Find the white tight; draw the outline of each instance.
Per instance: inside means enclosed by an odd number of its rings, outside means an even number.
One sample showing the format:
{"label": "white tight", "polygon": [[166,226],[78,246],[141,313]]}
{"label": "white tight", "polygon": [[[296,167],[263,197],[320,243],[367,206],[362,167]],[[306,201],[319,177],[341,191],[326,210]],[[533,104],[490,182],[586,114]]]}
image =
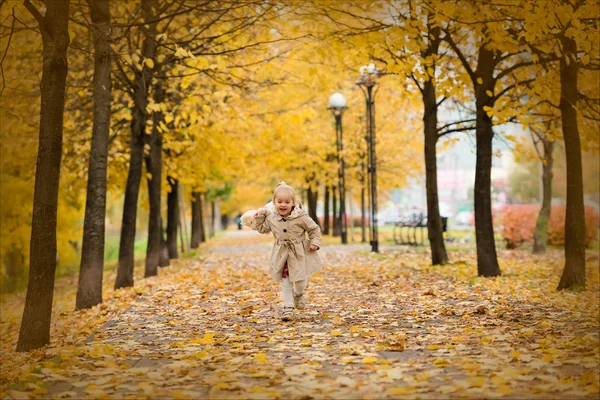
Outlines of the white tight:
{"label": "white tight", "polygon": [[292,283],[289,279],[289,277],[285,277],[287,278],[282,278],[282,293],[283,297],[284,307],[294,307],[294,300],[293,296],[295,292],[297,294],[301,294],[305,291],[307,280],[297,281]]}

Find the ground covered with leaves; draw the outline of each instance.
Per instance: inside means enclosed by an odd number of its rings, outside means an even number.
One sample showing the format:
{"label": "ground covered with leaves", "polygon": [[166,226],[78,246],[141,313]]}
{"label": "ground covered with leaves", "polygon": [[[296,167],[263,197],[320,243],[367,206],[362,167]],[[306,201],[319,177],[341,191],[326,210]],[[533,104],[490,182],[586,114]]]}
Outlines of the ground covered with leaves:
{"label": "ground covered with leaves", "polygon": [[373,255],[357,246],[326,246],[320,251],[325,267],[308,285],[309,306],[290,322],[280,322],[280,288],[268,276],[269,237],[235,231],[204,246],[196,256],[180,260],[170,267],[161,269],[158,277],[136,281],[136,287],[113,292],[114,272],[106,273],[105,303],[90,310],[74,311],[75,277],[57,282],[51,346],[24,354],[14,353],[24,295],[11,296],[2,303],[2,398],[57,397],[122,398],[448,398],[549,398],[597,398],[599,394],[599,317],[598,252],[588,253],[588,289],[577,292],[555,292],[563,263],[560,249],[536,257],[524,251],[499,251],[503,277],[477,278],[474,252],[452,252],[452,265],[431,268],[427,254],[406,248],[387,248],[383,255]]}

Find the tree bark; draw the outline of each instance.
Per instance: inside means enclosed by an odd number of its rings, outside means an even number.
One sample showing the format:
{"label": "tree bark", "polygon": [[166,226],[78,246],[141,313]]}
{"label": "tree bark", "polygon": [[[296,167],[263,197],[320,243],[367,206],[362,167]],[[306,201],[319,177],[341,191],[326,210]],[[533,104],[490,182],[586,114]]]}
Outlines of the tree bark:
{"label": "tree bark", "polygon": [[94,116],[88,172],[87,192],[83,234],[82,253],[76,301],[76,309],[89,308],[102,302],[102,288],[104,257],[108,148],[110,127],[112,87],[111,75],[112,51],[110,45],[110,34],[111,28],[110,21],[109,0],[90,0],[92,27],[94,43],[94,76],[93,80]]}
{"label": "tree bark", "polygon": [[324,205],[324,214],[323,229],[323,233],[324,235],[328,235],[330,230],[330,193],[329,186],[325,184]]}
{"label": "tree bark", "polygon": [[69,0],[47,2],[45,15],[41,16],[30,2],[26,1],[25,6],[37,19],[42,33],[43,49],[43,63],[41,85],[41,106],[39,140],[36,168],[30,249],[30,265],[28,286],[18,342],[16,351],[24,351],[39,348],[49,343],[57,249],[56,234],[58,195],[63,135],[63,118],[65,99],[65,89],[68,66],[67,61],[67,50],[69,43],[68,25],[69,15]]}
{"label": "tree bark", "polygon": [[[437,179],[437,169],[436,146],[438,138],[438,133],[437,126],[438,120],[437,116],[438,108],[435,83],[433,77],[424,82],[422,94],[424,109],[423,115],[424,127],[424,150],[426,177],[427,211],[427,220],[428,238],[430,243],[431,257],[431,261],[432,265],[438,265],[445,264],[448,260],[443,234],[442,223],[439,210],[439,201]],[[439,27],[429,28],[432,39],[428,40],[428,46],[422,54],[424,58],[436,57],[441,40]],[[432,68],[435,68],[435,63]]]}
{"label": "tree bark", "polygon": [[307,189],[307,198],[309,210],[308,211],[309,216],[314,220],[317,225],[320,225],[318,220],[317,213],[318,190],[314,190],[309,186]]}
{"label": "tree bark", "polygon": [[192,221],[191,248],[198,248],[202,240],[202,236],[201,232],[202,228],[202,216],[201,193],[194,190],[192,193]]}
{"label": "tree bark", "polygon": [[137,202],[138,204],[139,188],[142,174],[144,141],[145,119],[142,112],[133,108],[132,131],[130,145],[130,162],[125,192],[119,251],[119,263],[115,285],[115,289],[132,286],[134,282],[133,276],[134,268],[134,250],[136,230]]}
{"label": "tree bark", "polygon": [[[148,88],[151,82],[152,73],[146,64],[141,71],[134,70],[135,75],[133,93],[134,106],[132,110],[130,151],[130,162],[125,194],[119,252],[119,263],[115,285],[115,289],[133,285],[134,260],[134,250],[136,230],[136,221],[140,182],[144,158],[144,140],[146,124],[146,109],[148,102]],[[143,59],[154,59],[156,54],[156,42],[157,28],[156,11],[158,7],[158,0],[142,0],[142,15],[145,22],[147,22],[148,28],[144,30],[144,42],[142,50]]]}
{"label": "tree bark", "polygon": [[209,222],[209,237],[212,238],[215,236],[215,226],[214,222],[215,218],[215,201],[213,200],[214,201],[210,201],[210,208],[211,210]]}
{"label": "tree bark", "polygon": [[543,144],[544,152],[542,166],[543,170],[542,177],[542,186],[543,190],[542,199],[542,206],[539,212],[534,233],[534,242],[533,253],[541,254],[546,252],[547,244],[547,236],[551,210],[552,187],[553,149],[553,143],[545,137],[539,137]]}
{"label": "tree bark", "polygon": [[205,221],[205,217],[206,213],[204,211],[206,208],[207,201],[206,198],[206,193],[200,193],[199,199],[200,201],[200,218],[199,222],[200,232],[201,239],[200,237],[200,242],[206,242],[207,238],[206,239]]}
{"label": "tree bark", "polygon": [[206,197],[206,193],[201,192],[199,197],[200,201],[200,219],[199,223],[200,229],[200,243],[202,243],[206,242],[206,230],[205,226],[206,218],[206,201],[207,203]]}
{"label": "tree bark", "polygon": [[577,44],[574,39],[566,37],[563,33],[561,40],[563,51],[563,56],[560,61],[561,96],[559,105],[561,113],[562,130],[565,145],[567,186],[565,225],[565,266],[557,290],[567,289],[577,287],[585,287],[586,276],[585,272],[585,215],[583,189],[583,179],[581,147],[577,121],[578,78],[577,49]]}
{"label": "tree bark", "polygon": [[[150,149],[145,158],[146,165],[146,169],[149,174],[147,181],[149,196],[148,242],[147,246],[144,277],[156,276],[158,274],[161,240],[161,196],[162,174],[162,135],[158,128],[160,123],[163,119],[163,113],[159,111],[154,111],[152,115],[153,122],[149,141]],[[164,90],[159,82],[155,87],[154,98],[154,102],[158,104],[164,100]]]}
{"label": "tree bark", "polygon": [[212,221],[214,228],[214,233],[222,231],[223,228],[221,218],[221,208],[220,199],[218,198],[213,201],[213,216]]}
{"label": "tree bark", "polygon": [[177,243],[177,234],[179,219],[178,187],[178,180],[169,176],[167,179],[170,187],[170,191],[167,196],[167,243],[170,259],[175,259],[179,258]]}
{"label": "tree bark", "polygon": [[426,181],[427,205],[427,226],[431,252],[431,261],[432,265],[438,265],[445,264],[448,260],[443,234],[442,225],[439,209],[439,202],[437,180],[437,171],[436,144],[438,139],[437,124],[437,102],[434,83],[430,80],[424,83],[423,97],[424,107],[424,145],[425,159]]}
{"label": "tree bark", "polygon": [[178,189],[179,193],[178,196],[180,212],[180,231],[181,241],[182,253],[185,253],[185,251],[189,250],[189,241],[190,239],[188,235],[187,226],[187,222],[185,205],[185,201],[184,188],[183,184],[179,184]]}
{"label": "tree bark", "polygon": [[332,233],[334,237],[339,237],[341,234],[341,228],[339,223],[340,221],[338,214],[337,207],[337,192],[335,186],[331,186],[332,198],[332,212],[333,216],[332,221],[333,219]]}
{"label": "tree bark", "polygon": [[476,102],[476,164],[474,194],[474,205],[478,275],[488,277],[497,276],[501,274],[497,258],[494,234],[491,198],[491,174],[493,151],[493,122],[483,107],[493,107],[494,99],[485,91],[493,93],[495,84],[493,73],[498,61],[493,52],[486,48],[486,44],[479,46],[478,65],[474,75],[482,79],[483,84],[476,84],[475,90]]}
{"label": "tree bark", "polygon": [[162,216],[160,219],[160,242],[159,263],[159,267],[165,267],[170,265],[169,254],[167,243],[165,239],[165,233]]}

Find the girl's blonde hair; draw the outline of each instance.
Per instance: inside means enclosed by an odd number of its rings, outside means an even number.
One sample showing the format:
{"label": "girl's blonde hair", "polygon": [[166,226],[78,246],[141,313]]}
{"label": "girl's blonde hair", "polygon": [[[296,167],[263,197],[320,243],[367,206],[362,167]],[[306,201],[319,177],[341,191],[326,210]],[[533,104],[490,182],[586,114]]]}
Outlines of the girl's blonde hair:
{"label": "girl's blonde hair", "polygon": [[272,201],[275,202],[275,197],[279,192],[283,191],[287,191],[291,194],[294,201],[294,204],[300,208],[302,208],[302,206],[301,202],[296,193],[295,189],[282,180],[281,182],[277,184],[273,192]]}

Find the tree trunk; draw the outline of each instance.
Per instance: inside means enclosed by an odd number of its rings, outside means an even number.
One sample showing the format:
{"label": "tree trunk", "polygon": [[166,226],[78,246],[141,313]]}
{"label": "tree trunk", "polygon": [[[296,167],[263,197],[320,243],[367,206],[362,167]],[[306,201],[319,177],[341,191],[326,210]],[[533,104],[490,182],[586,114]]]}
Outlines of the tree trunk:
{"label": "tree trunk", "polygon": [[200,193],[199,199],[200,201],[200,218],[199,222],[200,232],[201,239],[200,237],[200,242],[206,242],[207,238],[206,239],[205,222],[205,212],[207,200],[206,199],[206,193]]}
{"label": "tree trunk", "polygon": [[544,162],[542,162],[543,173],[542,176],[542,186],[543,190],[542,201],[542,207],[538,215],[538,216],[534,233],[534,243],[533,252],[538,254],[545,253],[547,246],[547,236],[551,210],[552,187],[553,143],[545,137],[541,138],[544,148]]}
{"label": "tree trunk", "polygon": [[227,229],[229,225],[229,216],[226,214],[222,214],[221,217],[221,225],[223,230],[227,230]]}
{"label": "tree trunk", "polygon": [[328,235],[330,230],[330,193],[329,186],[325,184],[324,205],[324,214],[323,229],[323,233],[324,235]]}
{"label": "tree trunk", "polygon": [[215,199],[213,202],[213,215],[212,222],[214,226],[214,233],[222,231],[223,227],[221,221],[221,208],[220,199]]}
{"label": "tree trunk", "polygon": [[25,3],[27,8],[38,20],[43,42],[43,63],[41,85],[41,106],[39,140],[36,168],[30,249],[30,266],[27,292],[18,342],[16,351],[24,351],[39,348],[49,343],[57,248],[56,237],[57,209],[63,134],[63,116],[65,100],[65,90],[67,71],[67,50],[69,43],[68,25],[69,13],[69,0],[47,2],[45,15],[41,16],[30,2]]}
{"label": "tree trunk", "polygon": [[83,235],[82,254],[76,300],[76,309],[89,308],[102,302],[102,288],[104,257],[108,148],[111,114],[110,110],[112,85],[111,76],[110,19],[109,0],[94,0],[89,2],[91,8],[92,28],[94,43],[94,76],[93,81],[94,115],[88,173],[86,204]]}
{"label": "tree trunk", "polygon": [[[438,265],[445,264],[448,260],[443,234],[442,223],[439,210],[439,203],[437,179],[437,169],[436,146],[438,135],[437,127],[438,119],[437,115],[438,109],[436,90],[435,83],[433,78],[424,82],[422,94],[424,109],[423,115],[424,127],[424,148],[426,179],[427,207],[427,220],[428,238],[430,243],[431,257],[432,265]],[[427,47],[422,53],[424,58],[438,57],[437,56],[441,40],[440,35],[440,28],[428,25],[429,32],[431,36]],[[435,70],[435,63],[431,66]]]}
{"label": "tree trunk", "polygon": [[[134,70],[135,75],[133,93],[134,106],[132,110],[130,150],[130,162],[125,193],[119,252],[119,263],[115,285],[115,289],[123,287],[133,286],[134,258],[134,250],[136,230],[136,221],[140,182],[144,158],[144,138],[147,118],[146,109],[148,102],[148,88],[151,82],[152,74],[146,64],[141,71]],[[149,21],[148,28],[144,30],[145,36],[142,52],[143,59],[154,59],[156,52],[157,23],[155,13],[158,6],[157,0],[141,0],[142,15],[145,22]]]}
{"label": "tree trunk", "polygon": [[340,221],[337,210],[337,192],[335,186],[331,186],[332,198],[332,212],[333,216],[332,221],[333,219],[332,233],[334,237],[339,237],[341,234],[341,228],[339,223]]}
{"label": "tree trunk", "polygon": [[567,289],[577,287],[585,287],[586,276],[585,272],[585,215],[583,191],[583,178],[581,148],[577,120],[578,78],[578,65],[575,61],[577,53],[577,45],[574,39],[568,38],[563,34],[561,38],[563,52],[563,56],[560,60],[561,95],[559,107],[560,107],[563,136],[565,145],[566,163],[567,187],[565,225],[565,266],[557,290]]}
{"label": "tree trunk", "polygon": [[[119,255],[119,263],[115,285],[115,289],[132,286],[134,282],[133,278],[134,266],[134,250],[136,230],[136,225],[137,207],[143,163],[143,151],[144,147],[143,134],[145,127],[145,121],[137,118],[146,118],[140,115],[132,117],[132,130],[130,146],[130,162],[125,192],[120,240]],[[137,111],[134,106],[133,114],[142,113]]]}
{"label": "tree trunk", "polygon": [[437,101],[434,84],[431,79],[424,83],[423,97],[424,109],[423,122],[424,120],[424,142],[427,198],[427,226],[431,252],[431,261],[432,265],[438,265],[445,264],[448,260],[443,234],[442,225],[439,209],[439,204],[437,180],[437,171],[436,144],[438,139],[437,124]]}
{"label": "tree trunk", "polygon": [[[145,277],[156,276],[158,272],[161,242],[161,196],[162,174],[162,135],[158,128],[163,119],[163,114],[159,111],[155,111],[152,115],[153,124],[149,141],[150,150],[145,158],[146,164],[146,169],[149,174],[147,181],[149,196],[149,208],[148,239],[145,266]],[[160,83],[155,86],[154,98],[154,102],[160,104],[164,99],[164,92]]]}
{"label": "tree trunk", "polygon": [[175,259],[179,258],[177,244],[177,234],[179,219],[178,187],[178,180],[169,176],[167,179],[170,187],[170,191],[167,196],[167,243],[170,259]]}
{"label": "tree trunk", "polygon": [[180,240],[179,244],[180,246],[180,250],[182,255],[186,253],[186,248],[185,244],[186,240],[184,237],[184,232],[182,218],[183,211],[181,205],[182,207],[182,203],[180,201],[182,194],[180,188],[181,190],[181,185],[178,185],[178,212],[179,210],[178,217],[178,227]]}
{"label": "tree trunk", "polygon": [[181,244],[182,248],[187,250],[182,250],[182,254],[189,249],[189,241],[187,220],[186,215],[185,202],[184,187],[182,183],[179,187],[179,199],[180,215],[180,219],[181,239],[182,237]]}
{"label": "tree trunk", "polygon": [[215,226],[214,222],[215,218],[215,201],[210,201],[210,206],[211,210],[209,222],[209,237],[212,238],[215,236]]}
{"label": "tree trunk", "polygon": [[497,276],[501,274],[497,259],[493,223],[491,199],[491,174],[493,151],[493,123],[490,117],[484,109],[485,106],[493,107],[495,101],[486,92],[494,93],[495,82],[493,76],[493,72],[497,62],[493,52],[483,45],[479,48],[478,65],[475,75],[483,80],[483,84],[477,84],[475,89],[476,103],[476,164],[474,194],[474,205],[478,275],[488,277]]}
{"label": "tree trunk", "polygon": [[481,112],[485,116],[481,116],[478,109],[478,123],[480,118],[484,120],[478,130],[476,138],[477,148],[475,185],[474,192],[474,207],[476,232],[478,275],[487,277],[500,275],[500,271],[497,259],[493,227],[491,200],[491,175],[492,153],[492,141],[493,135],[492,124],[485,111]]}
{"label": "tree trunk", "polygon": [[202,228],[202,213],[201,196],[201,192],[194,191],[192,194],[192,221],[191,248],[198,248],[202,240],[202,236],[201,232]]}
{"label": "tree trunk", "polygon": [[159,263],[159,267],[165,267],[170,265],[169,254],[167,243],[165,239],[165,233],[162,216],[160,219],[160,242]]}
{"label": "tree trunk", "polygon": [[314,190],[309,186],[307,189],[307,198],[309,210],[308,211],[309,216],[314,220],[317,225],[320,225],[319,222],[317,215],[317,206],[318,194],[318,190]]}

